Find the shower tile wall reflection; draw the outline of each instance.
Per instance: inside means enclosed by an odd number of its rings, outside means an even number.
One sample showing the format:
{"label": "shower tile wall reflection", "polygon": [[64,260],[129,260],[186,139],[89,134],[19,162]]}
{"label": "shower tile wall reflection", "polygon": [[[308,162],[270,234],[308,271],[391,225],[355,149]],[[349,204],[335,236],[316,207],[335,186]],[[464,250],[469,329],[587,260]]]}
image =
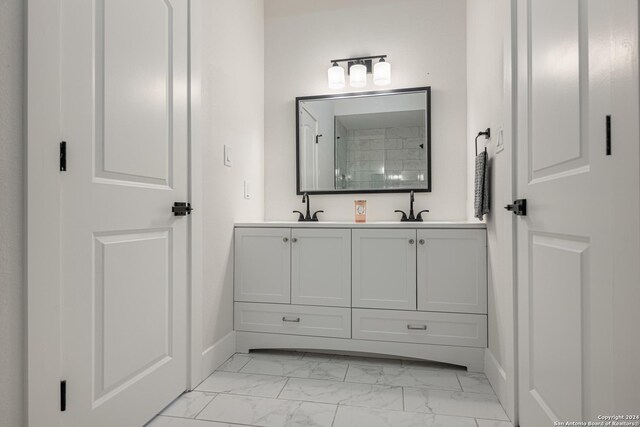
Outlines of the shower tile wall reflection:
{"label": "shower tile wall reflection", "polygon": [[393,127],[373,129],[364,129],[346,130],[338,121],[337,125],[336,178],[337,188],[353,189],[397,188],[408,187],[415,188],[426,187],[426,169],[425,130],[424,126]]}

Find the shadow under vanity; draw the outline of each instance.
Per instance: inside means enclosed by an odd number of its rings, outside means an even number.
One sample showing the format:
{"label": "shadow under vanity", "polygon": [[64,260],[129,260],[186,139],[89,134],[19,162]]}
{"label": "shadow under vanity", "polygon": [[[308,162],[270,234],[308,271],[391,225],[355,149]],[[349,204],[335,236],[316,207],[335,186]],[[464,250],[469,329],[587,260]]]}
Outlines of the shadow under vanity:
{"label": "shadow under vanity", "polygon": [[482,371],[484,367],[484,349],[487,345],[487,310],[486,233],[485,224],[464,222],[386,223],[327,223],[266,222],[235,225],[234,320],[238,352],[267,348],[361,352],[437,361],[466,366],[469,371]]}

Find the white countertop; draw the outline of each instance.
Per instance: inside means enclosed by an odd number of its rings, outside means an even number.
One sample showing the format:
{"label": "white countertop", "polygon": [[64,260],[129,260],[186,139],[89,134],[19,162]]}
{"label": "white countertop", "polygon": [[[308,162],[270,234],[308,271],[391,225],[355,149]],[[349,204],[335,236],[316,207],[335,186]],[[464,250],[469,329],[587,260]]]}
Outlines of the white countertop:
{"label": "white countertop", "polygon": [[235,227],[290,228],[402,228],[415,229],[432,228],[436,229],[451,228],[480,229],[486,229],[486,223],[472,221],[435,221],[413,222],[387,221],[375,221],[363,223],[358,223],[347,221],[330,221],[308,222],[286,221],[265,221],[263,222],[249,222],[235,223]]}

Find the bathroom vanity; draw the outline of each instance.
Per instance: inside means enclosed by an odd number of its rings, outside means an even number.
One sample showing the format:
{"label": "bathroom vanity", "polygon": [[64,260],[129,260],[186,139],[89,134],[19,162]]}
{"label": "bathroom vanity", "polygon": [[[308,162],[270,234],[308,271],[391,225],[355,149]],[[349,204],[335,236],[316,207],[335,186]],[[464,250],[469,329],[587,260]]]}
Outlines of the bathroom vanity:
{"label": "bathroom vanity", "polygon": [[234,316],[238,352],[246,352],[252,349],[273,348],[375,353],[394,356],[433,360],[466,366],[471,371],[483,371],[484,349],[487,345],[487,288],[486,229],[483,223],[451,222],[398,223],[331,223],[266,222],[262,223],[240,223],[235,225]]}

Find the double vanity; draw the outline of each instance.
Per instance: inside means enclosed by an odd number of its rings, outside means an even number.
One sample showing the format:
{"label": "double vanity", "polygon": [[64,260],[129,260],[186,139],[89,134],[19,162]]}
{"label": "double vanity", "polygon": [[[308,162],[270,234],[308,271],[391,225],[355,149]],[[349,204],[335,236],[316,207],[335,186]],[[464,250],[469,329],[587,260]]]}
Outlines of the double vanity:
{"label": "double vanity", "polygon": [[466,366],[469,371],[483,371],[484,349],[487,345],[487,316],[486,231],[483,223],[450,222],[396,223],[266,222],[262,223],[240,223],[235,225],[234,316],[238,352],[247,352],[252,349],[271,348],[347,352],[360,352],[437,361]]}

